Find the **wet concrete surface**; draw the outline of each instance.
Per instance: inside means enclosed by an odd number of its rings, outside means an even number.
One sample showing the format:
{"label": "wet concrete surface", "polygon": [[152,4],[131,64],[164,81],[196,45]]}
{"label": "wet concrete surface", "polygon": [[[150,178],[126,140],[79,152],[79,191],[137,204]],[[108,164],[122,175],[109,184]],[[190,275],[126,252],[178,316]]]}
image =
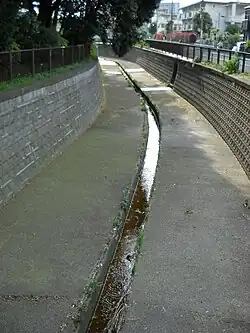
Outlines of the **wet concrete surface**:
{"label": "wet concrete surface", "polygon": [[[192,332],[203,333],[250,333],[250,284],[249,280],[250,268],[249,264],[250,210],[243,207],[244,200],[249,197],[250,192],[249,181],[233,154],[209,123],[192,107],[170,89],[145,72],[139,71],[137,65],[121,61],[125,68],[131,70],[131,75],[143,88],[147,87],[147,92],[157,106],[160,113],[162,124],[162,139],[159,165],[149,217],[145,229],[145,235],[142,255],[136,267],[136,275],[133,282],[128,311],[123,333],[143,332],[182,333]],[[149,87],[159,87],[153,90]]]}
{"label": "wet concrete surface", "polygon": [[108,72],[112,66],[103,66],[106,97],[106,107],[92,127],[80,138],[71,145],[63,154],[59,156],[0,212],[0,318],[0,333],[50,333],[57,332],[60,324],[64,323],[72,302],[80,296],[107,240],[114,218],[119,210],[124,188],[132,182],[139,156],[139,149],[141,145],[141,132],[143,121],[143,115],[140,109],[140,99],[128,86],[122,75]]}

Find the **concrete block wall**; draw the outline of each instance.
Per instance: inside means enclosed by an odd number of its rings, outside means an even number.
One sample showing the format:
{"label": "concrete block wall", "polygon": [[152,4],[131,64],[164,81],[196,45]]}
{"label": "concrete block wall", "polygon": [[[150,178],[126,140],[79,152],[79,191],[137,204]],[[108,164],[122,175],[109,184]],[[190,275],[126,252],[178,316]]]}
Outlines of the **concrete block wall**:
{"label": "concrete block wall", "polygon": [[94,121],[100,109],[102,101],[103,95],[102,85],[100,79],[100,69],[98,63],[93,63],[92,67],[82,72],[80,71],[71,77],[67,77],[44,87],[30,91],[18,96],[0,102],[0,205],[7,201],[10,197],[18,191],[40,171],[42,167],[87,129]]}

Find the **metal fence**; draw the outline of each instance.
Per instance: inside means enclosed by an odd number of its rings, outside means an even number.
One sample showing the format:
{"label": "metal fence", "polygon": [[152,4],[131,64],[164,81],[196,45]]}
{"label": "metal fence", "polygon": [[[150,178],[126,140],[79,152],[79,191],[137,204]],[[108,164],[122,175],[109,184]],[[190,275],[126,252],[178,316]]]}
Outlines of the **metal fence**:
{"label": "metal fence", "polygon": [[[150,47],[156,49],[169,53],[178,55],[192,60],[196,59],[202,62],[208,62],[223,66],[225,62],[231,59],[235,52],[231,50],[205,46],[192,44],[181,43],[165,41],[155,40],[147,40]],[[246,72],[250,72],[250,53],[244,52],[238,52],[237,54],[239,57],[239,69],[242,73]]]}
{"label": "metal fence", "polygon": [[0,52],[0,82],[8,81],[16,78],[30,75],[34,76],[36,74],[44,72],[50,72],[60,67],[70,65],[79,62],[83,61],[86,57],[84,45],[78,45],[76,46],[62,47],[31,49],[8,52]]}

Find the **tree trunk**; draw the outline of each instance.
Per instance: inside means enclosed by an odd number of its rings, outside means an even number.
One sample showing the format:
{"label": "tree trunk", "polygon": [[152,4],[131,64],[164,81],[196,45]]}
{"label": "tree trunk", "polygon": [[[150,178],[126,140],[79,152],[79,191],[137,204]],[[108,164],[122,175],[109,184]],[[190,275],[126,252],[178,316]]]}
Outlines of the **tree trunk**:
{"label": "tree trunk", "polygon": [[40,0],[38,19],[38,20],[44,27],[49,28],[52,26],[52,17],[53,11],[52,0]]}

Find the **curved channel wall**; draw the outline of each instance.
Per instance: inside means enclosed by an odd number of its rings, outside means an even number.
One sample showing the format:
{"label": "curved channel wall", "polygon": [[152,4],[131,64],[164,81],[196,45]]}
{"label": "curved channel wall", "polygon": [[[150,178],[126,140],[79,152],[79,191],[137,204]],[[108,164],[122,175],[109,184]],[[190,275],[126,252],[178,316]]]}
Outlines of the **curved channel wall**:
{"label": "curved channel wall", "polygon": [[79,68],[70,72],[57,75],[39,82],[35,82],[33,86],[17,90],[1,92],[0,96],[0,205],[7,201],[10,197],[18,191],[28,182],[56,155],[64,150],[66,146],[82,134],[94,121],[101,107],[103,96],[103,92],[100,77],[100,68],[97,62],[86,64],[84,68]]}
{"label": "curved channel wall", "polygon": [[[216,70],[175,57],[172,57],[156,51],[139,48],[134,48],[123,59],[137,63],[148,72],[163,82],[172,84],[174,90],[194,106],[201,112],[214,127],[228,145],[241,164],[248,177],[250,178],[250,86],[244,82],[231,76],[222,73]],[[99,55],[107,56],[111,56],[111,49],[107,46],[99,46]]]}

